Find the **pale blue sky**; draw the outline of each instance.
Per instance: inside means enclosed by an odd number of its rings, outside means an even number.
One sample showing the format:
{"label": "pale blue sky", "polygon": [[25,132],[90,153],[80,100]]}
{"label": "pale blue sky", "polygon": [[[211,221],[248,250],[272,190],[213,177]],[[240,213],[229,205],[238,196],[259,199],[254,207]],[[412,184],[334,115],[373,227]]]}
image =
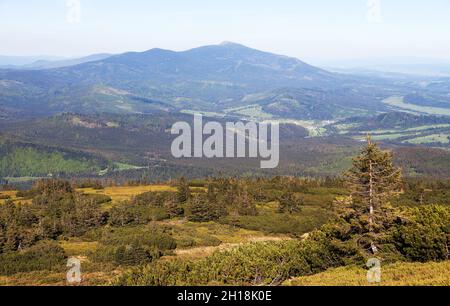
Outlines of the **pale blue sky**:
{"label": "pale blue sky", "polygon": [[237,42],[256,48],[306,59],[339,59],[393,56],[409,56],[439,58],[450,58],[450,0],[378,0],[381,4],[381,19],[379,23],[368,17],[368,0],[172,0],[115,0],[81,0],[81,14],[79,23],[75,14],[68,18],[67,0],[0,0],[0,55],[51,55],[76,56],[103,52],[118,53],[126,51],[141,51],[156,47],[177,50],[182,50],[206,44],[215,44],[225,40]]}

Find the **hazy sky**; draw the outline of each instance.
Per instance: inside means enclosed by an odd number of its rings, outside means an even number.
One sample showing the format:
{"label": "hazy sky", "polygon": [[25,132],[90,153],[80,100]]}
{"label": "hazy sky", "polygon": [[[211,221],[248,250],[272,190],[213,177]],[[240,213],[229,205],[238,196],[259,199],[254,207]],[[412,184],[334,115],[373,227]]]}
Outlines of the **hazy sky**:
{"label": "hazy sky", "polygon": [[362,58],[392,56],[408,56],[442,58],[450,58],[450,0],[444,0],[158,0],[114,0],[0,0],[0,55],[51,55],[74,56],[103,52],[116,53],[127,51],[141,51],[157,47],[176,50],[182,50],[206,44],[215,44],[224,41],[234,41],[256,48],[306,59]]}

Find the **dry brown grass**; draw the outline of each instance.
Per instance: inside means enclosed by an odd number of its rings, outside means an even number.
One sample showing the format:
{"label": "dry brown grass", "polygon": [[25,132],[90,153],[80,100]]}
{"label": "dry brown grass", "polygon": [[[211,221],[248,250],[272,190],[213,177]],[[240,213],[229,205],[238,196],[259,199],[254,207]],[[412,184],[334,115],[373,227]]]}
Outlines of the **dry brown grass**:
{"label": "dry brown grass", "polygon": [[367,270],[357,267],[343,267],[327,271],[316,275],[298,278],[286,282],[285,285],[292,286],[450,286],[450,261],[438,263],[398,263],[382,267],[382,280],[380,284],[370,284],[367,280]]}
{"label": "dry brown grass", "polygon": [[5,276],[0,276],[0,286],[62,286],[66,285],[66,273],[57,273],[45,271],[40,271],[38,272],[22,273],[7,277]]}
{"label": "dry brown grass", "polygon": [[[13,199],[13,201],[17,199],[16,195],[17,193],[17,191],[1,191],[0,194],[0,196],[4,196],[9,197],[12,201]],[[7,200],[8,199],[0,199],[0,204],[4,204]]]}
{"label": "dry brown grass", "polygon": [[[250,243],[259,242],[280,241],[285,240],[290,238],[277,237],[265,236],[256,237],[250,238],[244,242],[238,243],[223,243],[218,246],[200,247],[193,248],[187,249],[179,249],[175,250],[175,254],[178,259],[190,260],[194,260],[203,258],[211,255],[217,251],[224,251],[239,247]],[[168,258],[174,258],[173,256]]]}
{"label": "dry brown grass", "polygon": [[[174,257],[193,260],[202,258],[210,255],[216,251],[225,250],[236,247],[255,242],[272,241],[277,241],[291,239],[287,236],[281,235],[267,235],[262,232],[233,227],[233,226],[212,222],[204,223],[195,223],[182,220],[170,220],[157,223],[160,225],[164,225],[172,227],[172,236],[178,241],[182,241],[187,239],[196,242],[194,247],[180,246],[175,252],[175,256],[169,256],[166,258],[174,258]],[[212,239],[218,241],[220,245],[207,245]]]}
{"label": "dry brown grass", "polygon": [[170,186],[162,185],[151,185],[147,186],[135,186],[113,187],[107,187],[104,189],[98,190],[91,188],[76,189],[78,191],[87,194],[100,194],[109,196],[112,200],[112,205],[114,205],[121,202],[130,200],[134,197],[141,194],[148,192],[175,192],[176,188]]}
{"label": "dry brown grass", "polygon": [[85,256],[89,255],[89,253],[96,250],[98,246],[99,243],[97,242],[76,241],[70,240],[72,241],[62,241],[61,240],[60,245],[65,251],[68,256]]}
{"label": "dry brown grass", "polygon": [[83,265],[82,268],[82,280],[81,284],[69,284],[66,279],[66,272],[62,272],[58,273],[45,271],[34,272],[17,274],[9,277],[4,276],[0,276],[0,286],[71,286],[75,285],[80,286],[105,286],[110,285],[112,281],[124,272],[119,269],[105,272],[103,271],[94,272],[88,271],[83,271]]}
{"label": "dry brown grass", "polygon": [[[17,198],[17,192],[19,191],[1,191],[0,193],[0,197],[2,195],[9,196],[11,200],[15,203],[30,203],[33,201],[30,199]],[[5,199],[0,199],[0,205],[4,204],[7,200]]]}

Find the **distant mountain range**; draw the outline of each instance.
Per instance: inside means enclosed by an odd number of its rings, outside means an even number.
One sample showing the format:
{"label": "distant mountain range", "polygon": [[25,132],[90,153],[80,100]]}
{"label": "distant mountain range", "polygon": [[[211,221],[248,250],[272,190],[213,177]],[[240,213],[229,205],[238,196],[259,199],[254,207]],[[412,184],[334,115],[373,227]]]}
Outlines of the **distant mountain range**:
{"label": "distant mountain range", "polygon": [[86,57],[71,59],[55,61],[41,60],[28,65],[25,65],[20,68],[25,69],[48,69],[68,67],[91,62],[102,60],[112,56],[111,54],[97,54],[91,55]]}
{"label": "distant mountain range", "polygon": [[67,58],[52,56],[12,56],[0,55],[0,67],[3,68],[11,68],[15,67],[19,68],[21,66],[28,65],[33,63],[37,61],[57,61],[64,60]]}
{"label": "distant mountain range", "polygon": [[89,56],[77,58],[66,58],[45,56],[35,57],[22,57],[0,56],[0,68],[6,69],[29,70],[33,70],[49,69],[67,67],[73,66],[81,64],[100,60],[105,59],[113,55],[110,54],[95,54]]}
{"label": "distant mountain range", "polygon": [[[116,55],[103,54],[70,61],[39,61],[25,66],[20,69],[0,69],[0,118],[15,116],[44,116],[64,112],[75,112],[88,114],[101,112],[114,113],[152,113],[156,111],[197,111],[222,114],[237,113],[247,117],[322,120],[340,119],[357,115],[389,111],[398,107],[383,103],[384,99],[393,95],[404,96],[414,93],[416,101],[421,101],[421,91],[428,91],[422,85],[409,80],[392,81],[384,78],[333,73],[310,65],[295,58],[273,54],[249,48],[239,44],[227,42],[219,45],[206,46],[182,52],[154,49],[144,52],[133,52]],[[439,107],[446,106],[448,83],[444,83],[444,88],[440,88]],[[427,106],[433,105],[434,96],[427,95]],[[434,86],[443,86],[438,81]]]}
{"label": "distant mountain range", "polygon": [[404,74],[412,76],[433,77],[450,77],[450,59],[438,59],[414,57],[382,57],[380,58],[361,59],[341,60],[315,61],[319,67],[326,67],[327,70],[349,73],[363,74],[368,73],[383,73]]}

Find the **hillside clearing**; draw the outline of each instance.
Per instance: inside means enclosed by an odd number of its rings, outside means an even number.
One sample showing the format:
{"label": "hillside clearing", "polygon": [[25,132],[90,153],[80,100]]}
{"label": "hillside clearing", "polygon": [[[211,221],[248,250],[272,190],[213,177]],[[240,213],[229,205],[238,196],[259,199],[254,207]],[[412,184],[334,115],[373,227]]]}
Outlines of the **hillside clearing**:
{"label": "hillside clearing", "polygon": [[151,185],[147,186],[136,186],[114,187],[107,187],[103,189],[98,189],[88,188],[76,189],[80,192],[86,194],[97,194],[106,195],[112,198],[113,205],[123,201],[131,200],[133,197],[143,193],[150,192],[164,192],[166,191],[171,192],[175,192],[176,188],[164,185]]}

